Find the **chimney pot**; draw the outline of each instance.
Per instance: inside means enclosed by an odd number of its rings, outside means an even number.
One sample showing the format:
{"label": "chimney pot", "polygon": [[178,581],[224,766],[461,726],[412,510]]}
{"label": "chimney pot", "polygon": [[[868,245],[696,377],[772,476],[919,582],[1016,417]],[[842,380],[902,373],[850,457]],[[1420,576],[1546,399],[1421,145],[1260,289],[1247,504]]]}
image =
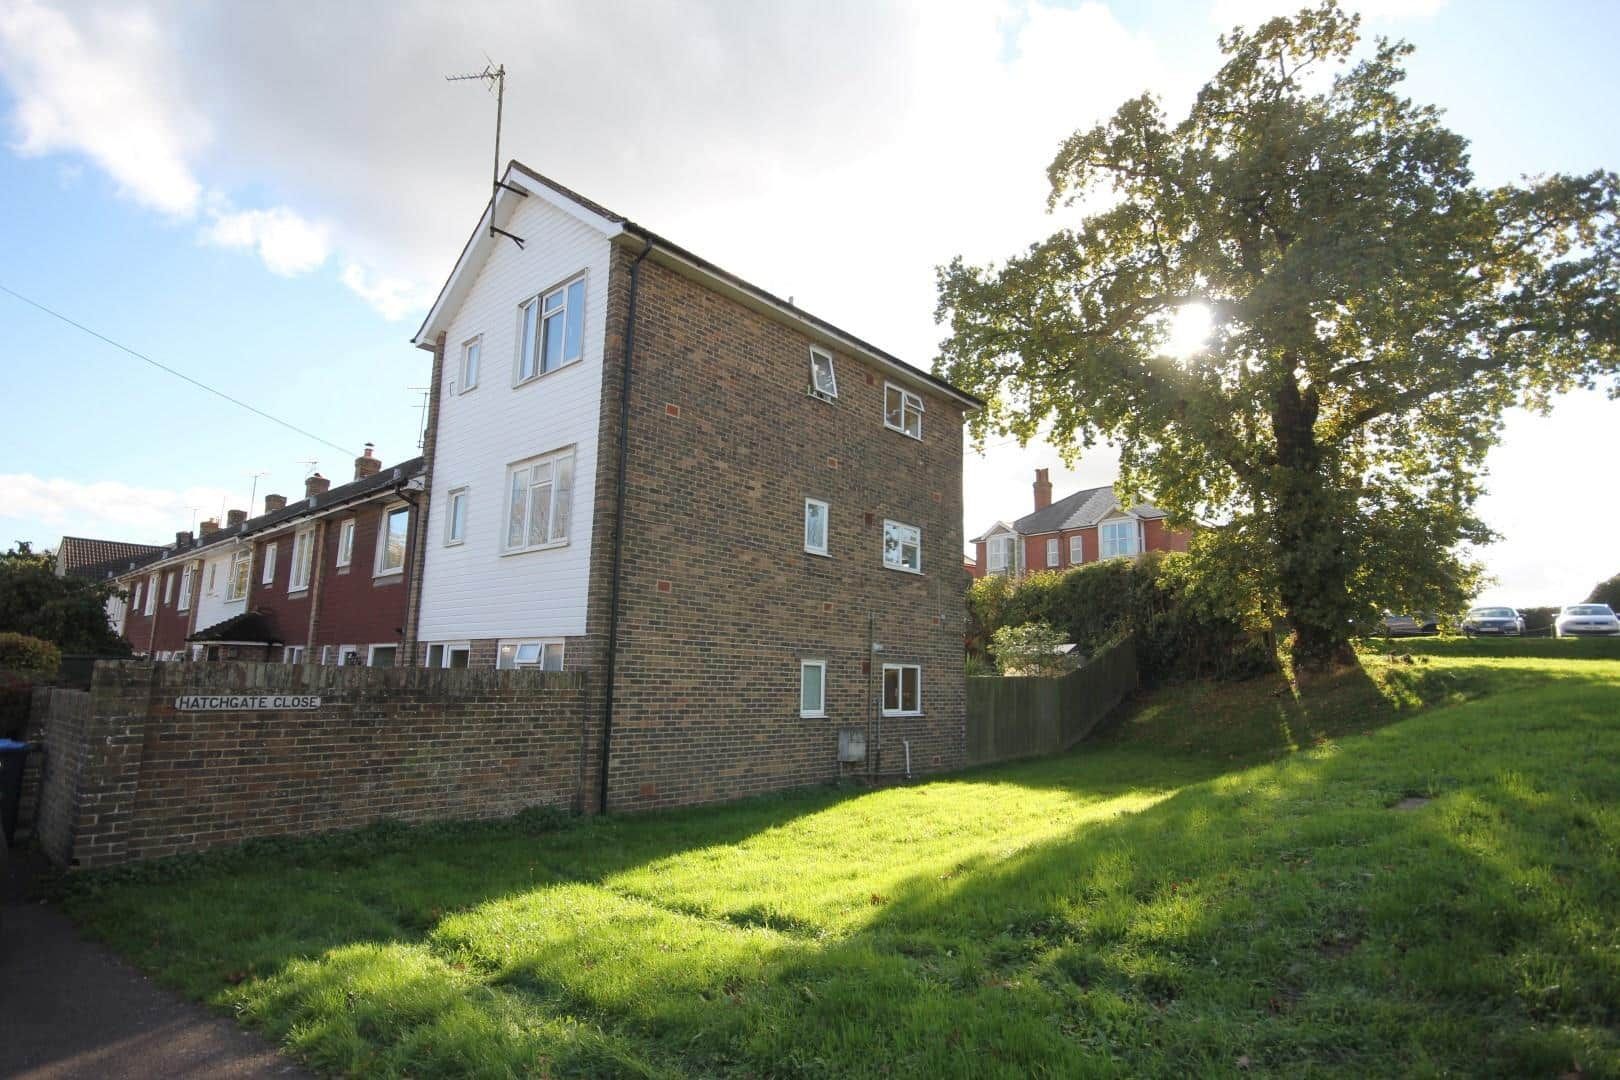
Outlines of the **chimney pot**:
{"label": "chimney pot", "polygon": [[193,537],[191,531],[177,531],[176,536],[176,547],[183,547],[188,546],[191,542]]}
{"label": "chimney pot", "polygon": [[312,498],[320,494],[324,494],[330,488],[330,481],[317,471],[305,480],[306,497]]}
{"label": "chimney pot", "polygon": [[199,525],[199,531],[202,536],[219,530],[219,523],[217,519],[206,519]]}
{"label": "chimney pot", "polygon": [[284,509],[287,501],[285,496],[278,494],[266,494],[264,501],[264,512],[268,513]]}
{"label": "chimney pot", "polygon": [[1033,486],[1034,498],[1034,509],[1038,511],[1046,508],[1052,504],[1052,485],[1049,479],[1049,468],[1037,468],[1035,472],[1035,481]]}
{"label": "chimney pot", "polygon": [[358,481],[365,479],[378,473],[381,467],[381,461],[373,455],[374,444],[367,442],[364,447],[363,454],[354,460],[354,480]]}
{"label": "chimney pot", "polygon": [[245,521],[247,516],[246,511],[234,509],[227,512],[226,524],[228,528],[234,528],[242,525]]}

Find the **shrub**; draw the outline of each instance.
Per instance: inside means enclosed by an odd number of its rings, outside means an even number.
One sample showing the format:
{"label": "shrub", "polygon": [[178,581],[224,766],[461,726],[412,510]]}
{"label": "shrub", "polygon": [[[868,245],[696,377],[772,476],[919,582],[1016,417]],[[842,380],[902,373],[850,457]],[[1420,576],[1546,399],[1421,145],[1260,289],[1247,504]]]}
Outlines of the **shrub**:
{"label": "shrub", "polygon": [[1072,653],[1061,651],[1061,647],[1068,643],[1064,633],[1045,622],[1034,622],[1016,626],[1004,626],[995,631],[992,640],[992,650],[1003,673],[1009,675],[1050,676],[1063,674],[1075,668],[1075,659]]}
{"label": "shrub", "polygon": [[59,648],[50,642],[24,634],[12,632],[0,632],[0,669],[34,675],[53,676],[59,668],[61,657]]}

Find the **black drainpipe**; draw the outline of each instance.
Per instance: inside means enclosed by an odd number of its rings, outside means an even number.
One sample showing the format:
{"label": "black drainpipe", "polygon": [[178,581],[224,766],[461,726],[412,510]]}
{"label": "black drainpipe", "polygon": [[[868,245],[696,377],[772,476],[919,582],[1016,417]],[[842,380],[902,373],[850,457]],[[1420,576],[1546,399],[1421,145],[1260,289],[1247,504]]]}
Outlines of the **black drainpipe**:
{"label": "black drainpipe", "polygon": [[619,419],[615,518],[613,540],[613,558],[610,591],[602,729],[599,801],[599,812],[605,814],[608,809],[609,785],[609,760],[611,747],[617,642],[627,479],[628,427],[635,323],[640,265],[654,247],[650,238],[630,266]]}

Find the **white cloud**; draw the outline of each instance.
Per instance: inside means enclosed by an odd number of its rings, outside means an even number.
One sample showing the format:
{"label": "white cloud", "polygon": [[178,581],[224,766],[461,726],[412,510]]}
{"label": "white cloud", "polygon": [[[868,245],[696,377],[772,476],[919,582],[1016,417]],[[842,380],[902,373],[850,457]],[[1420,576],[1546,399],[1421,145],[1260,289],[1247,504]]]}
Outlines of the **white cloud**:
{"label": "white cloud", "polygon": [[242,211],[210,210],[213,221],[202,233],[206,241],[219,246],[256,249],[268,269],[281,276],[294,276],[315,270],[327,260],[331,248],[330,227],[309,221],[284,206],[270,209]]}
{"label": "white cloud", "polygon": [[[1223,31],[1239,25],[1253,30],[1273,17],[1292,15],[1304,8],[1317,6],[1314,0],[1213,0],[1210,11],[1210,21]],[[1361,14],[1365,21],[1382,21],[1406,18],[1428,18],[1438,14],[1448,0],[1343,0],[1344,10]]]}
{"label": "white cloud", "polygon": [[[142,487],[111,481],[86,483],[59,477],[47,478],[25,473],[0,475],[0,521],[21,523],[32,529],[42,524],[57,531],[57,536],[4,536],[2,540],[25,539],[54,544],[59,535],[78,535],[153,544],[173,542],[175,532],[186,522],[216,516],[228,493],[212,488],[167,489]],[[241,505],[240,495],[231,498],[231,505]]]}
{"label": "white cloud", "polygon": [[379,312],[386,320],[397,321],[423,310],[431,303],[434,294],[427,285],[401,277],[388,277],[355,263],[348,263],[341,274],[342,283]]}

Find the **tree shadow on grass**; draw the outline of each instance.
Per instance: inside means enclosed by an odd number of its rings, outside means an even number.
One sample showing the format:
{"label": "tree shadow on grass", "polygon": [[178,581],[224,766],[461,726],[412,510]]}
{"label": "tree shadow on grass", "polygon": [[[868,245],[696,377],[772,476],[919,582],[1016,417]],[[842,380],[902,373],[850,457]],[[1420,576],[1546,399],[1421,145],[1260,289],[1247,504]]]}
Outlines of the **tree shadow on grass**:
{"label": "tree shadow on grass", "polygon": [[[416,1073],[1126,1075],[1251,1071],[1368,1074],[1432,1071],[1525,1075],[1620,1069],[1615,881],[1620,879],[1620,794],[1612,765],[1620,746],[1612,717],[1620,692],[1574,681],[1436,712],[1343,748],[1326,747],[1213,780],[1014,849],[992,850],[872,891],[862,917],[831,933],[728,919],[722,904],[656,886],[674,851],[625,850],[576,864],[585,874],[501,890],[438,919],[429,932],[319,948],[239,987],[229,996],[251,1018],[327,1069]],[[733,910],[747,906],[747,868],[721,859],[720,847],[760,834],[759,821],[740,813],[726,830],[694,814],[683,851],[715,851]],[[1015,769],[930,786],[981,785],[986,798],[1025,773]],[[891,810],[927,796],[918,789],[864,797]],[[1433,800],[1410,814],[1390,807],[1413,792]],[[828,802],[785,802],[804,817],[836,808]]]}

